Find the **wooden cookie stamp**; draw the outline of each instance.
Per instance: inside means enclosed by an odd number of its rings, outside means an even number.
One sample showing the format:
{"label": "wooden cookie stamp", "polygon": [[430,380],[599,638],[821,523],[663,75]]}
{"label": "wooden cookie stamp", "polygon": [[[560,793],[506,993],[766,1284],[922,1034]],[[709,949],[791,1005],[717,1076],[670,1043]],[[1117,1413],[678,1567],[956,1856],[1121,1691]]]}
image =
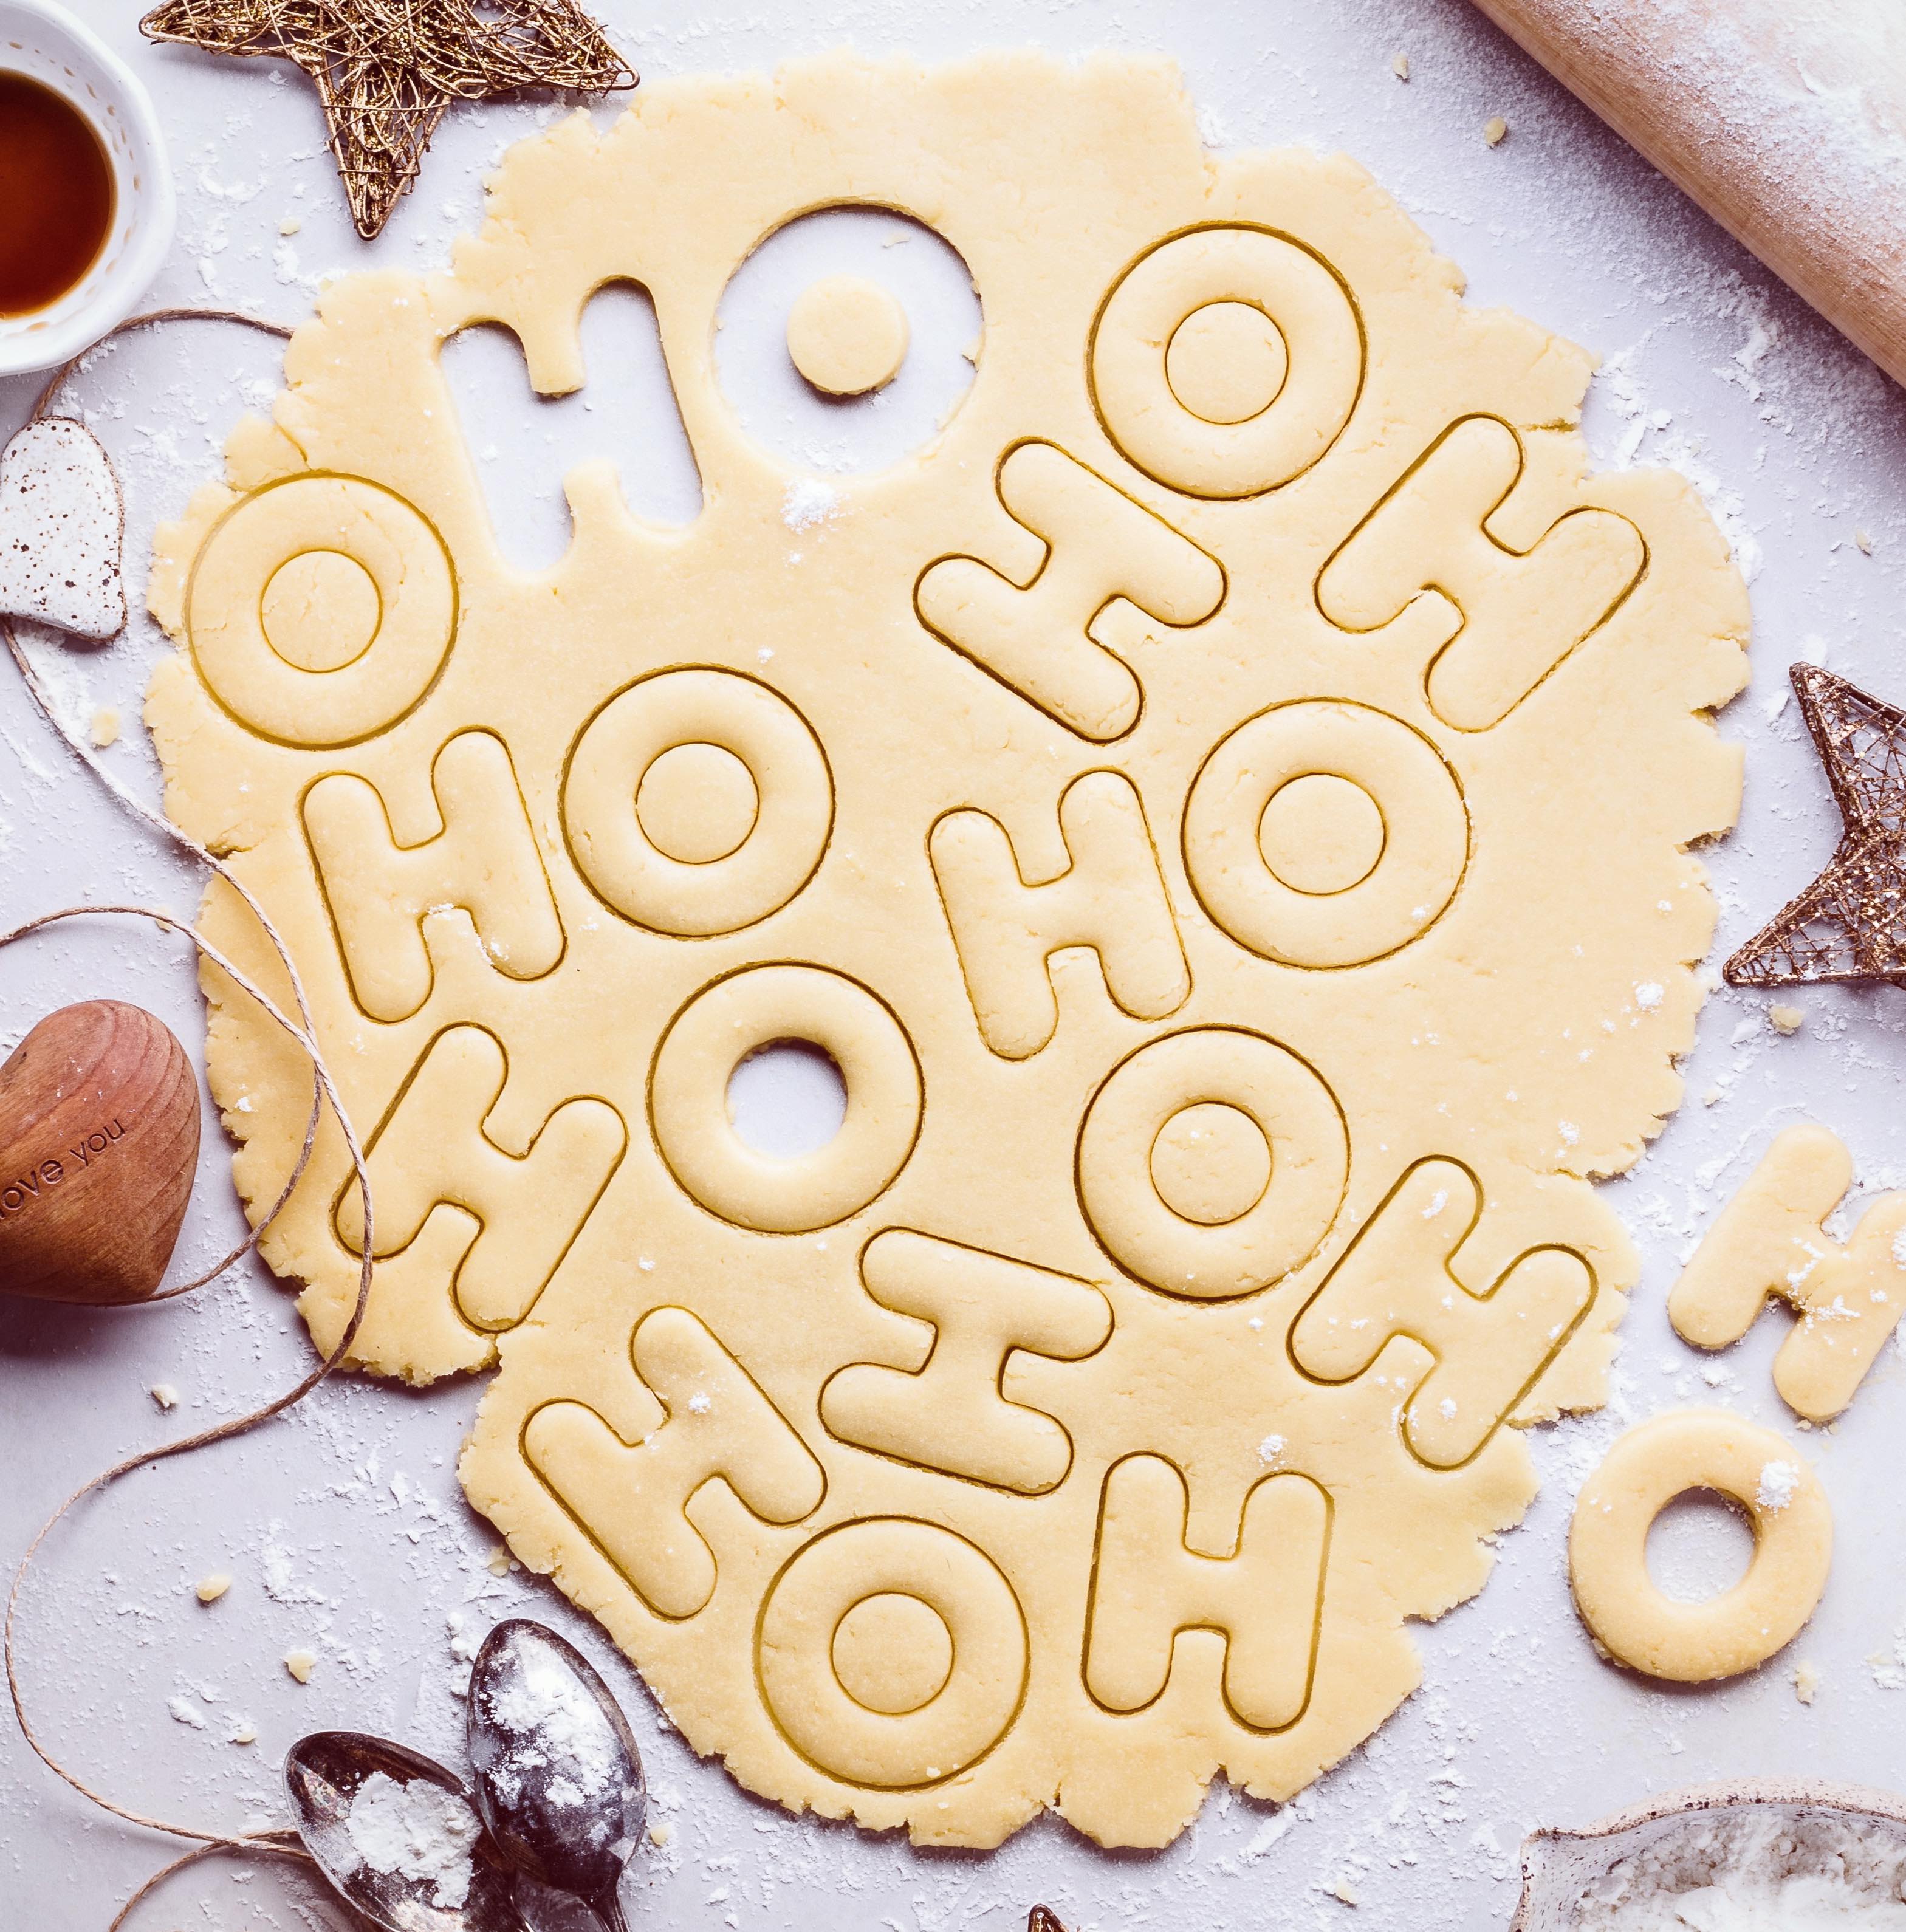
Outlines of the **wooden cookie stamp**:
{"label": "wooden cookie stamp", "polygon": [[0,1292],[96,1306],[137,1302],[152,1294],[164,1276],[190,1196],[200,1142],[199,1094],[191,1065],[170,1030],[143,1009],[116,1000],[92,1000],[67,1006],[44,1018],[0,1067]]}

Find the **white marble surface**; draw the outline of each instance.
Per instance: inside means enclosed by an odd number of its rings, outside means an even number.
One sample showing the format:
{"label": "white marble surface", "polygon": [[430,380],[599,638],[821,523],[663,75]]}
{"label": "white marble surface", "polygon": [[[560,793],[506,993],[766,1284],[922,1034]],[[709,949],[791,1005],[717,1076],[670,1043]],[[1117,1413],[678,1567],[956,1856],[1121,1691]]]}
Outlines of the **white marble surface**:
{"label": "white marble surface", "polygon": [[[1685,1400],[1720,1401],[1787,1428],[1766,1375],[1779,1317],[1713,1367],[1674,1340],[1662,1307],[1679,1258],[1780,1124],[1812,1115],[1848,1138],[1869,1185],[1906,1177],[1906,996],[1881,990],[1811,994],[1801,1034],[1777,1039],[1757,1000],[1724,992],[1708,1007],[1688,1077],[1693,1103],[1611,1196],[1647,1255],[1610,1416],[1538,1434],[1546,1488],[1481,1599],[1421,1632],[1426,1685],[1370,1747],[1282,1812],[1215,1790],[1196,1825],[1164,1853],[1105,1855],[1047,1821],[992,1856],[913,1854],[900,1842],[793,1820],[747,1797],[663,1730],[640,1685],[549,1590],[484,1567],[495,1539],[459,1500],[452,1464],[478,1390],[341,1385],[244,1442],[135,1476],[53,1539],[23,1612],[27,1696],[54,1749],[122,1802],[215,1827],[272,1808],[282,1751],[305,1729],[361,1724],[452,1753],[455,1632],[524,1609],[576,1631],[627,1694],[672,1842],[644,1856],[629,1901],[639,1924],[913,1932],[968,1924],[1005,1932],[1044,1898],[1075,1928],[1502,1925],[1513,1908],[1515,1846],[1537,1821],[1583,1821],[1670,1784],[1776,1771],[1903,1784],[1906,1604],[1906,1377],[1890,1349],[1838,1428],[1805,1438],[1836,1507],[1840,1539],[1827,1600],[1793,1652],[1754,1677],[1697,1692],[1659,1688],[1598,1662],[1569,1609],[1562,1551],[1570,1495],[1617,1422]],[[1832,848],[1836,824],[1783,680],[1803,652],[1895,699],[1906,695],[1895,628],[1906,585],[1906,400],[1458,0],[1049,0],[609,1],[611,28],[648,74],[752,66],[842,43],[938,57],[1001,43],[1165,51],[1179,57],[1214,144],[1343,146],[1365,161],[1469,276],[1472,302],[1510,303],[1607,356],[1589,412],[1598,461],[1674,460],[1707,488],[1754,574],[1755,686],[1722,720],[1749,759],[1742,829],[1713,851],[1725,952],[1811,875]],[[182,191],[179,241],[154,298],[298,317],[319,274],[368,262],[432,266],[477,214],[482,170],[534,110],[462,110],[442,130],[422,186],[368,249],[344,219],[311,90],[294,72],[142,46],[125,5],[87,0],[80,10],[132,61],[158,97]],[[0,1301],[0,1555],[8,1564],[57,1501],[107,1459],[245,1407],[296,1378],[307,1354],[287,1297],[258,1270],[162,1310],[93,1314]],[[191,871],[114,809],[32,712],[10,669],[0,673],[0,910],[9,916],[89,896],[194,904]],[[76,392],[128,476],[135,585],[146,531],[214,466],[226,426],[276,386],[273,344],[197,325],[111,356]],[[10,1726],[0,1730],[0,1925],[100,1928],[168,1846],[93,1811],[31,1758]],[[0,955],[0,1046],[67,998],[115,993],[152,1006],[196,1046],[203,1013],[179,947],[124,923],[68,930]],[[212,1864],[178,1880],[134,1921],[143,1929],[323,1923],[269,1873]],[[76,712],[114,702],[131,722],[158,638],[146,623],[104,652],[48,652]],[[212,1116],[189,1250],[209,1256],[233,1226],[224,1150]],[[560,424],[525,540],[561,540],[552,482],[572,430]],[[149,796],[155,771],[136,724],[109,759]],[[506,419],[528,401],[478,357],[468,380]],[[198,1609],[189,1584],[220,1568],[238,1580],[215,1615]],[[1698,1571],[1731,1532],[1694,1523],[1681,1560]],[[25,416],[35,385],[0,383],[0,432]],[[1799,1656],[1824,1673],[1810,1709],[1790,1687]],[[297,1644],[321,1660],[302,1690],[279,1662]],[[146,1390],[176,1384],[182,1406],[162,1415]],[[1480,130],[1500,112],[1512,133],[1492,152]],[[665,450],[654,487],[681,493]]]}

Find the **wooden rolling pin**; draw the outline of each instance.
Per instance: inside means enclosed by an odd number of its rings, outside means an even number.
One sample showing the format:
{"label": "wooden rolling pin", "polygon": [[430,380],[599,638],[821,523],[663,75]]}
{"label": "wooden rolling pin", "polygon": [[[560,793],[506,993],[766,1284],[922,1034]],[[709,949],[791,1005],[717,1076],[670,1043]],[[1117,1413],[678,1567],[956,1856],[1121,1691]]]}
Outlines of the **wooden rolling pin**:
{"label": "wooden rolling pin", "polygon": [[1896,0],[1475,0],[1480,9],[1892,377],[1906,386],[1906,8]]}

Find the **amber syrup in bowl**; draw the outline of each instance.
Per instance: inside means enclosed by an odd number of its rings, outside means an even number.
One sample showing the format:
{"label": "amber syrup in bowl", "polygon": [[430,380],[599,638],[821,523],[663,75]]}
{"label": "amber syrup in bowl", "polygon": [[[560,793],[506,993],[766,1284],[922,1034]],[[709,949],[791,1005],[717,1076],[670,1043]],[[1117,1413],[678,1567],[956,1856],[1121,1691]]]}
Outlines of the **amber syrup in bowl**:
{"label": "amber syrup in bowl", "polygon": [[22,316],[52,306],[81,282],[98,259],[112,230],[116,200],[113,170],[104,146],[86,116],[62,95],[26,74],[0,70],[0,317]]}

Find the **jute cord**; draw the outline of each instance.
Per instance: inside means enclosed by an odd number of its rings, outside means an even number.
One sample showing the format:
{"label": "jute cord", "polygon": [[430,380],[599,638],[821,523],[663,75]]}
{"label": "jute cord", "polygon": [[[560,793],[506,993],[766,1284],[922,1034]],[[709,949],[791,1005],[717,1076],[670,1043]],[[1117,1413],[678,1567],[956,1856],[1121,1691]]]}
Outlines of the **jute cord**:
{"label": "jute cord", "polygon": [[[315,1025],[302,978],[282,935],[254,894],[221,859],[137,797],[98,759],[62,718],[10,619],[0,615],[0,630],[33,702],[70,751],[125,808],[185,850],[237,895],[269,942],[286,974],[298,1018],[293,1018],[195,926],[160,908],[121,904],[71,906],[36,916],[0,934],[0,947],[72,919],[119,916],[143,919],[185,938],[261,1009],[309,1060],[313,1072],[313,1101],[299,1155],[284,1187],[245,1239],[212,1268],[147,1298],[167,1300],[215,1280],[255,1249],[306,1174],[326,1107],[338,1122],[363,1208],[364,1226],[356,1303],[338,1341],[318,1364],[289,1390],[241,1417],[122,1460],[74,1490],[35,1534],[15,1570],[6,1604],[3,1654],[14,1715],[29,1748],[53,1772],[99,1808],[133,1825],[195,1842],[195,1848],[149,1878],[114,1916],[109,1932],[117,1932],[140,1903],[177,1871],[219,1852],[313,1862],[290,1832],[223,1832],[158,1819],[114,1802],[54,1756],[28,1717],[21,1685],[17,1640],[17,1612],[27,1573],[49,1535],[78,1504],[134,1470],[239,1436],[295,1406],[315,1390],[346,1360],[365,1316],[374,1278],[374,1227],[371,1186],[364,1154],[332,1071],[315,1040]],[[87,358],[119,334],[176,320],[231,322],[288,340],[291,332],[279,325],[233,311],[172,308],[134,316],[56,372],[36,402],[29,421],[43,420],[63,386]]]}

